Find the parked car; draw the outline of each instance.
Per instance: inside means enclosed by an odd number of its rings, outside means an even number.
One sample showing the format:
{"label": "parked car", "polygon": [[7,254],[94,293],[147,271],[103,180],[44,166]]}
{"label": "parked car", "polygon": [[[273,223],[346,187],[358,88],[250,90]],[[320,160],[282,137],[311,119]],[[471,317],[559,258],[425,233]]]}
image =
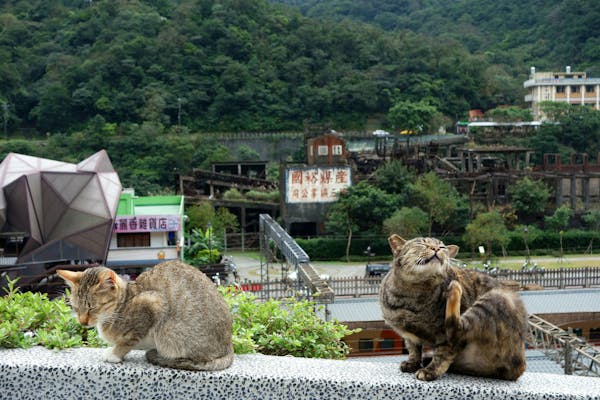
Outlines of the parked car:
{"label": "parked car", "polygon": [[389,271],[391,267],[389,263],[367,263],[365,270],[365,277],[382,277],[386,275]]}

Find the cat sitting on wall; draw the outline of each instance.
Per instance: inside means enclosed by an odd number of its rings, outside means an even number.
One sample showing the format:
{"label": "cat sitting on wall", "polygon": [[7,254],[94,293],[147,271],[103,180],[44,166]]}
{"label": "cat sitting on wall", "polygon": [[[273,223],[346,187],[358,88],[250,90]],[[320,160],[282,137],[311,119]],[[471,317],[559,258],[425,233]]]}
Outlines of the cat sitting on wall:
{"label": "cat sitting on wall", "polygon": [[149,271],[140,274],[135,282],[125,282],[113,270],[103,267],[90,268],[80,272],[62,270],[56,271],[71,288],[70,302],[81,324],[88,326],[96,326],[101,337],[113,345],[105,354],[104,360],[113,363],[121,362],[126,354],[133,349],[147,350],[146,357],[151,363],[166,367],[191,370],[220,370],[229,367],[233,360],[232,329],[232,316],[228,306],[214,284],[203,273],[188,265],[176,260],[159,264]]}
{"label": "cat sitting on wall", "polygon": [[[380,290],[380,304],[385,321],[404,338],[410,357],[399,366],[403,372],[416,372],[417,379],[429,381],[438,378],[447,371],[471,375],[510,380],[517,380],[525,370],[525,339],[527,331],[527,314],[519,295],[488,275],[476,271],[457,268],[450,265],[450,260],[458,253],[459,247],[445,244],[436,239],[419,237],[408,241],[395,234],[388,239],[394,256],[392,268],[383,280]],[[430,346],[433,351],[431,360],[422,357],[423,345]]]}

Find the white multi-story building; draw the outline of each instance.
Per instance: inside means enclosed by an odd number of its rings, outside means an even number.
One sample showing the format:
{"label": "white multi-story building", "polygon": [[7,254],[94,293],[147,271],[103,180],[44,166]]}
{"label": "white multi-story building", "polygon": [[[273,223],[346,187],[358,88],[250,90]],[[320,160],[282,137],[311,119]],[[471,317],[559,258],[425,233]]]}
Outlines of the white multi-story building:
{"label": "white multi-story building", "polygon": [[572,72],[571,67],[567,66],[564,72],[536,72],[535,67],[531,67],[530,79],[524,82],[524,86],[528,91],[524,101],[530,105],[534,120],[543,120],[544,116],[540,106],[543,101],[564,102],[575,105],[585,105],[590,106],[597,110],[600,110],[600,78],[588,78],[585,72]]}

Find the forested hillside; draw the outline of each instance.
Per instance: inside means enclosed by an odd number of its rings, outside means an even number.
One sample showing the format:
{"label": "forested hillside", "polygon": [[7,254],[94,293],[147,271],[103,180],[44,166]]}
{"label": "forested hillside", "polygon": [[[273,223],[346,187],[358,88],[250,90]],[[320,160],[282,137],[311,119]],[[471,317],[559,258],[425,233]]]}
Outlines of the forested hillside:
{"label": "forested hillside", "polygon": [[466,46],[472,52],[486,53],[494,63],[506,64],[511,70],[523,63],[540,67],[554,69],[570,65],[600,75],[600,2],[584,0],[501,0],[358,0],[273,0],[297,6],[305,15],[339,20],[345,18],[371,23],[389,31],[398,30],[407,30],[435,37],[453,38]]}
{"label": "forested hillside", "polygon": [[[301,130],[305,123],[329,124],[333,129],[364,129],[366,121],[377,121],[377,127],[395,130],[406,128],[395,117],[402,109],[421,110],[438,125],[450,126],[472,108],[490,109],[503,104],[520,105],[524,94],[522,85],[532,64],[539,68],[587,70],[592,76],[600,76],[600,7],[596,1],[570,0],[537,1],[445,0],[352,1],[281,0],[294,5],[255,0],[9,0],[0,3],[0,160],[10,151],[75,162],[106,148],[125,186],[134,186],[141,194],[175,188],[174,174],[232,158],[232,150],[221,145],[213,134],[208,140],[206,132]],[[558,126],[547,127],[523,144],[546,152],[595,151],[600,133],[598,117],[582,109]],[[577,135],[567,134],[569,125]]]}
{"label": "forested hillside", "polygon": [[[389,32],[363,22],[305,17],[292,7],[271,4],[263,0],[150,0],[144,1],[104,0],[15,0],[3,2],[0,11],[0,106],[4,106],[9,135],[25,132],[40,134],[81,131],[96,117],[115,125],[151,123],[161,129],[184,131],[244,131],[301,129],[304,121],[329,122],[339,128],[362,128],[369,115],[385,115],[394,101],[427,99],[451,122],[471,108],[489,109],[501,104],[515,104],[522,100],[522,83],[528,68],[522,57],[499,57],[491,53],[483,53],[454,31],[446,34],[444,26],[451,28],[451,15],[440,15],[443,21],[428,28],[403,24],[412,29]],[[410,20],[419,12],[426,13],[439,2],[432,1],[430,6],[421,9],[414,6]],[[486,32],[474,31],[472,41],[487,42]],[[506,44],[508,53],[512,44],[509,40]]]}

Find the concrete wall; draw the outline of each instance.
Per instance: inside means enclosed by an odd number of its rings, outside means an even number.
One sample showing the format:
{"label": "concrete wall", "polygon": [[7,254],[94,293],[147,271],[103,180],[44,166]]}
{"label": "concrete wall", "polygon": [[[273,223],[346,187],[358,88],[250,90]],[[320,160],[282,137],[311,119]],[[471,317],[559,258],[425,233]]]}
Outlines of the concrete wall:
{"label": "concrete wall", "polygon": [[126,399],[339,399],[347,400],[354,399],[479,399],[483,400],[532,399],[600,399],[600,379],[546,374],[525,373],[516,383],[452,375],[446,375],[435,382],[420,382],[411,374],[400,373],[396,365],[374,362],[321,360],[257,355],[237,356],[231,368],[217,372],[189,372],[155,367],[147,363],[142,352],[132,352],[122,364],[109,364],[101,361],[102,349],[73,349],[58,352],[40,348],[25,350],[0,350],[0,399],[96,399],[103,400]]}

